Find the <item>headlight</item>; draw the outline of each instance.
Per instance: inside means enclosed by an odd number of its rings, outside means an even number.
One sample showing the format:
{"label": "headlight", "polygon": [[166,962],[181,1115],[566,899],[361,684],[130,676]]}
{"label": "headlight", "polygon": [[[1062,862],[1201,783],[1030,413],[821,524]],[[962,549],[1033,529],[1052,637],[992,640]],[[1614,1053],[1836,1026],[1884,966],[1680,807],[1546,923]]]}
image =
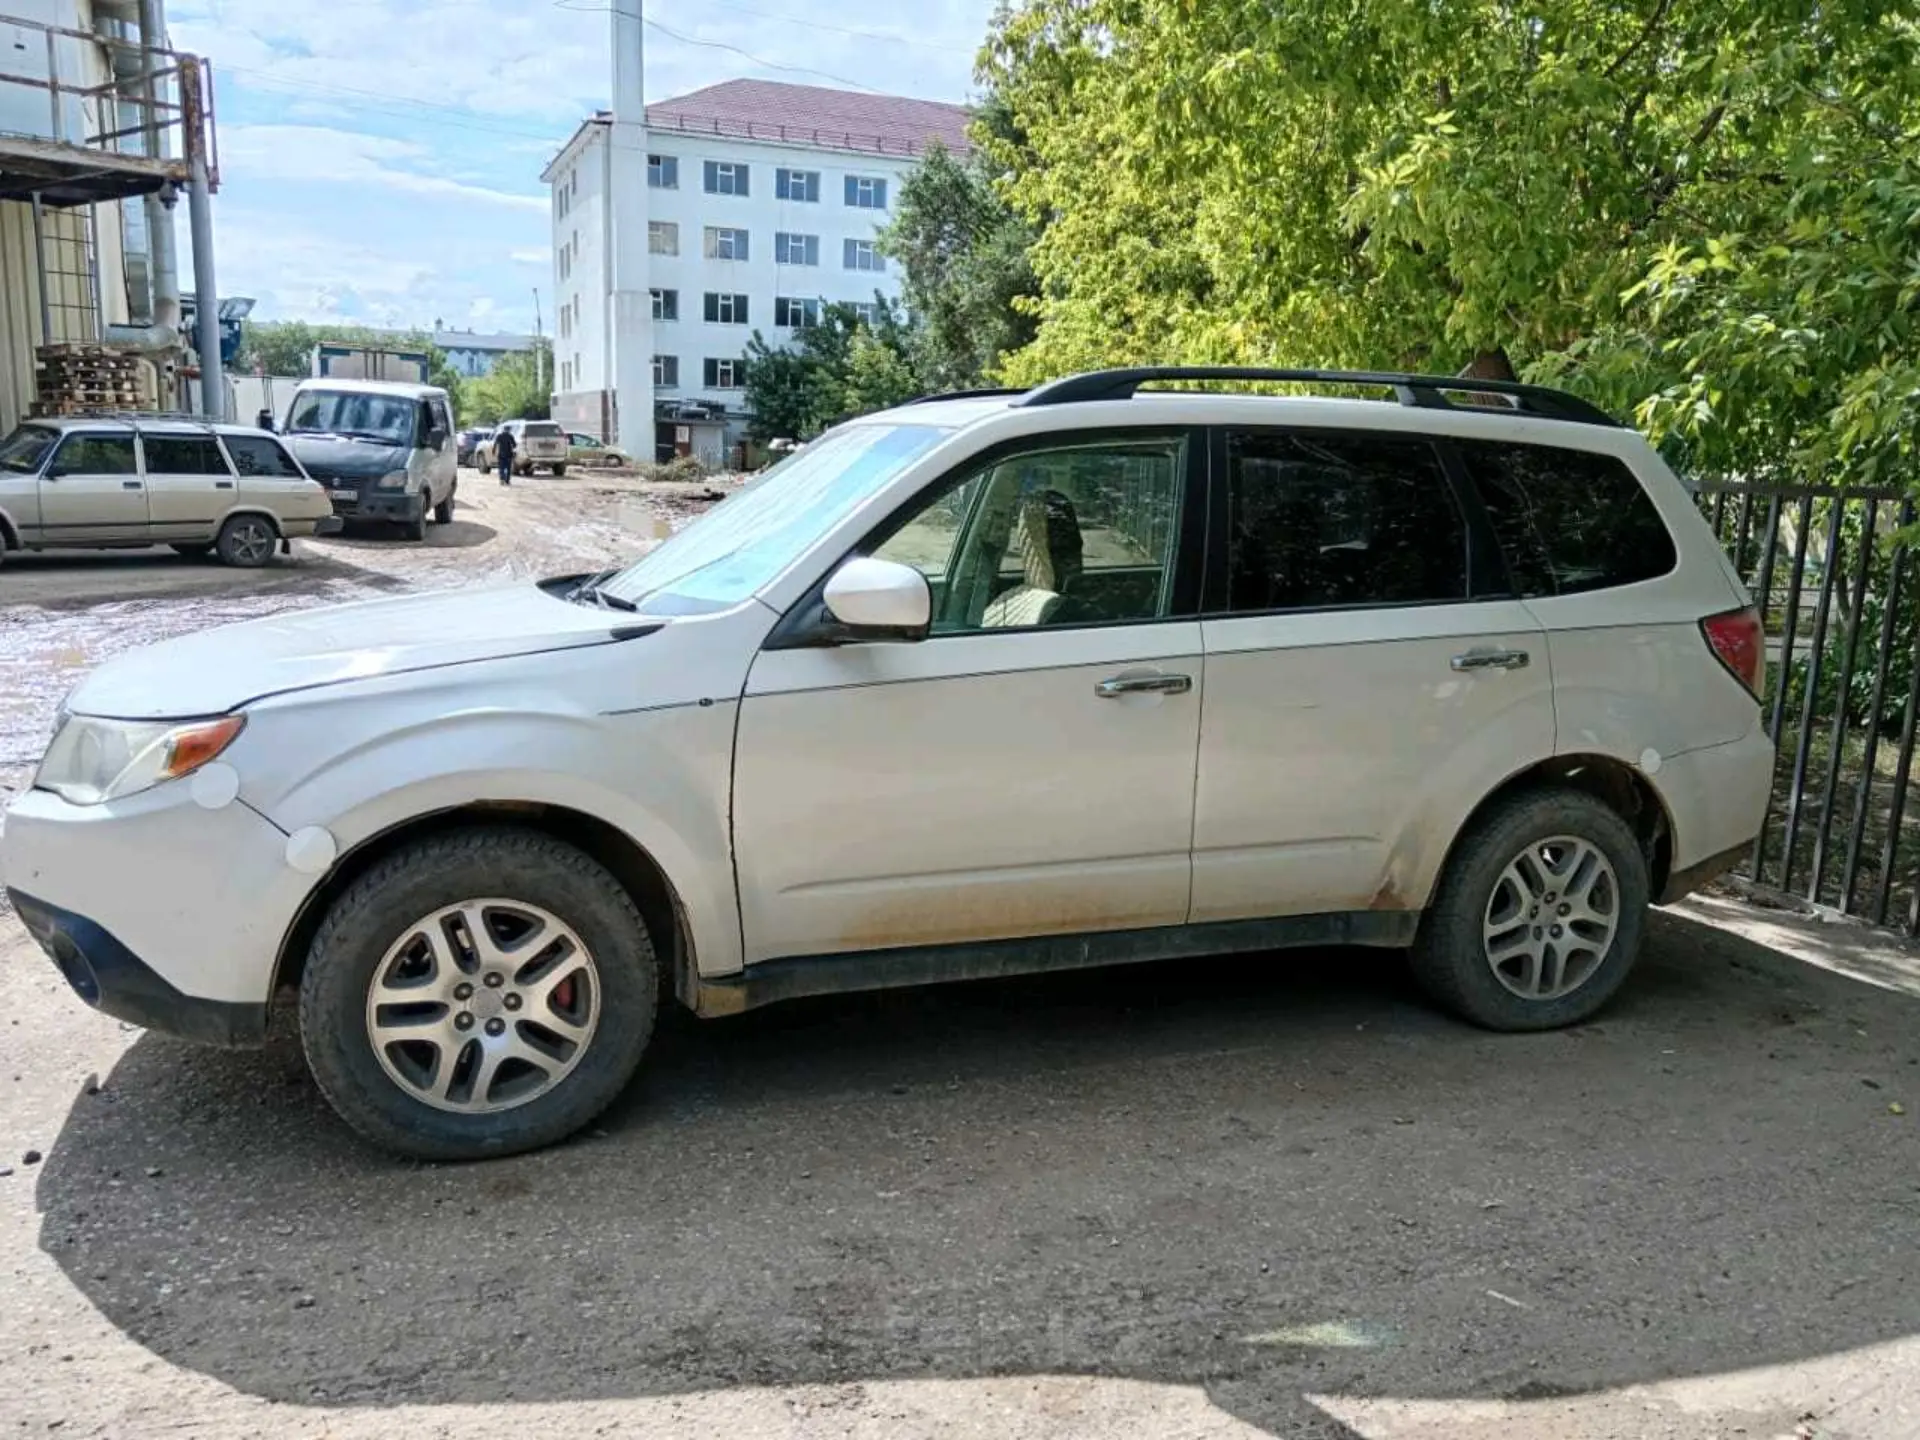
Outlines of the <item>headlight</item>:
{"label": "headlight", "polygon": [[407,489],[409,476],[405,469],[397,469],[382,476],[377,482],[377,488],[384,489]]}
{"label": "headlight", "polygon": [[56,733],[35,777],[34,786],[53,792],[74,805],[95,805],[133,795],[166,781],[188,775],[218,757],[244,729],[245,716],[235,715],[212,719],[185,721],[134,722],[80,716],[67,718]]}

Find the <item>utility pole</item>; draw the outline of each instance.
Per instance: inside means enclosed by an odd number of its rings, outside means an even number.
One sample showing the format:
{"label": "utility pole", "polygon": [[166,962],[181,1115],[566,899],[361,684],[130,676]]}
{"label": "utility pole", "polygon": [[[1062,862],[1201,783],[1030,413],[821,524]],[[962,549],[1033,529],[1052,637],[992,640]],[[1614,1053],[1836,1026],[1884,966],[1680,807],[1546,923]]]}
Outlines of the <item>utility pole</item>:
{"label": "utility pole", "polygon": [[612,220],[611,291],[608,320],[613,343],[614,438],[619,447],[637,460],[648,461],[655,455],[652,371],[652,320],[649,290],[648,205],[644,103],[642,0],[613,0],[609,7],[613,64],[613,117],[608,129],[607,203]]}
{"label": "utility pole", "polygon": [[189,167],[189,212],[195,282],[202,413],[215,422],[225,419],[225,383],[220,345],[220,322],[212,242],[211,181],[207,155],[206,98],[203,90],[204,74],[197,57],[181,56],[177,60],[181,95],[182,128]]}
{"label": "utility pole", "polygon": [[535,312],[534,350],[536,361],[536,378],[537,388],[544,397],[547,391],[547,386],[544,367],[544,355],[540,344],[542,333],[542,321],[539,290],[537,286],[532,289]]}

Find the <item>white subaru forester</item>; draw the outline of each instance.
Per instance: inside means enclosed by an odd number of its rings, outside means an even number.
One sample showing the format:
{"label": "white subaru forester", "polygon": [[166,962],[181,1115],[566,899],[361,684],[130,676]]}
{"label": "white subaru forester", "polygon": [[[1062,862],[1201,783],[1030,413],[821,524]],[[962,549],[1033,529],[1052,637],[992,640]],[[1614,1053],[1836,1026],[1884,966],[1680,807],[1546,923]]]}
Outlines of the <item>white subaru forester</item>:
{"label": "white subaru forester", "polygon": [[[9,810],[0,860],[12,903],[81,996],[107,1013],[206,1042],[260,1042],[275,992],[293,992],[315,1080],[348,1123],[392,1150],[437,1159],[503,1154],[551,1142],[586,1124],[626,1086],[646,1048],[663,992],[707,1016],[801,995],[1172,957],[1331,944],[1402,947],[1435,999],[1477,1024],[1517,1031],[1574,1023],[1606,1003],[1634,964],[1645,911],[1730,865],[1761,827],[1774,756],[1758,708],[1764,638],[1746,593],[1677,479],[1642,439],[1575,397],[1535,387],[1398,375],[1148,368],[1077,376],[1029,391],[937,398],[843,424],[623,571],[275,616],[164,643],[103,665],[71,694],[34,785]],[[1398,399],[1207,393],[1167,386],[1225,378]]]}

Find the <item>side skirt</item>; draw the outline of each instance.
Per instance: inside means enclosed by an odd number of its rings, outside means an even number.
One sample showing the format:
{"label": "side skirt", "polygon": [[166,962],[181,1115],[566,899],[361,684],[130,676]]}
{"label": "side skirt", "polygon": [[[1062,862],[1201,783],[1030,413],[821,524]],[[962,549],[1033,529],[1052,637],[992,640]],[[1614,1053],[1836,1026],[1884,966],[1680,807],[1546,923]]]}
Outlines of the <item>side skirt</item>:
{"label": "side skirt", "polygon": [[1269,919],[1220,922],[1122,931],[792,957],[763,962],[722,980],[695,980],[692,994],[682,996],[703,1017],[721,1016],[801,997],[1275,949],[1354,945],[1398,949],[1413,944],[1421,914],[1416,911],[1351,911]]}

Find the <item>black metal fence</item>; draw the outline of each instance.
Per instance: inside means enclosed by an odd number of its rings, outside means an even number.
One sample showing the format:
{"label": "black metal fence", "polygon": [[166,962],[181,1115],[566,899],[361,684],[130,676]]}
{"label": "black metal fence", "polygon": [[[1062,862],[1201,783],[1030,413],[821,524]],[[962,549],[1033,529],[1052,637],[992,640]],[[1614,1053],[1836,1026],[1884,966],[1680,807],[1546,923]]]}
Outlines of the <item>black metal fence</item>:
{"label": "black metal fence", "polygon": [[1709,482],[1697,486],[1698,502],[1761,609],[1767,647],[1766,720],[1778,748],[1772,802],[1748,863],[1747,876],[1757,886],[1920,934],[1920,805],[1909,804],[1920,694],[1920,577],[1902,537],[1915,520],[1913,503],[1904,492],[1791,485]]}

